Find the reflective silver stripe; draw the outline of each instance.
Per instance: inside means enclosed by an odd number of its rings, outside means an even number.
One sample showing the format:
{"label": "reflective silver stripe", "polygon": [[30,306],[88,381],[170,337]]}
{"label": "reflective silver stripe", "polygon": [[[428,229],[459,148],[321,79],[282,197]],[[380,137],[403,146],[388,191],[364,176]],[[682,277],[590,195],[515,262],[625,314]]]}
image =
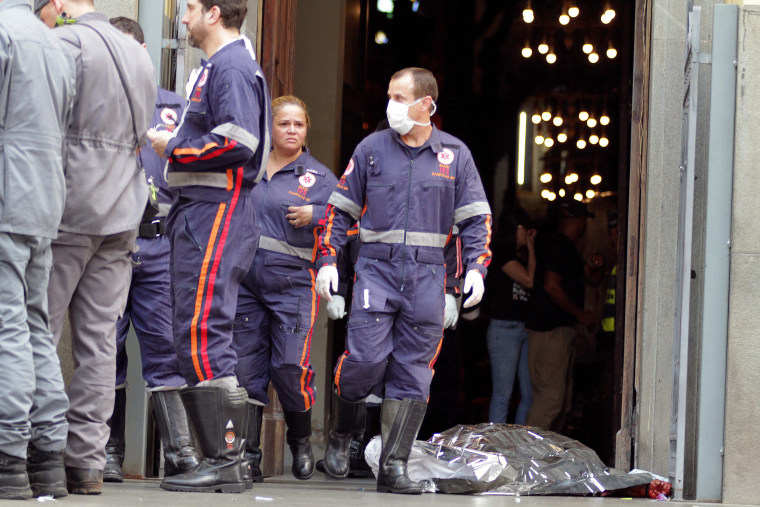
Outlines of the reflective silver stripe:
{"label": "reflective silver stripe", "polygon": [[355,220],[359,220],[361,213],[361,208],[355,203],[343,195],[336,192],[333,192],[328,200],[328,204],[331,204],[346,212]]}
{"label": "reflective silver stripe", "polygon": [[[362,242],[371,243],[402,244],[404,241],[404,230],[374,231],[360,227],[360,238]],[[406,235],[406,244],[412,246],[419,246],[436,247],[441,248],[445,246],[448,235],[444,234],[420,232],[408,231]]]}
{"label": "reflective silver stripe", "polygon": [[454,223],[457,224],[469,218],[480,215],[491,215],[491,210],[489,204],[486,202],[481,201],[469,204],[456,209],[454,212]]}
{"label": "reflective silver stripe", "polygon": [[194,172],[168,172],[168,187],[175,187],[195,185],[226,189],[228,186],[228,178],[226,173]]}
{"label": "reflective silver stripe", "polygon": [[210,133],[220,135],[233,140],[241,144],[249,149],[254,153],[255,153],[259,145],[259,139],[243,128],[232,123],[228,122],[217,126]]}
{"label": "reflective silver stripe", "polygon": [[162,217],[163,217],[167,216],[171,207],[171,204],[163,203],[159,203],[158,206],[158,211],[157,216]]}
{"label": "reflective silver stripe", "polygon": [[293,247],[286,242],[265,236],[260,236],[259,247],[263,249],[294,256],[307,261],[311,261],[312,259],[313,249]]}

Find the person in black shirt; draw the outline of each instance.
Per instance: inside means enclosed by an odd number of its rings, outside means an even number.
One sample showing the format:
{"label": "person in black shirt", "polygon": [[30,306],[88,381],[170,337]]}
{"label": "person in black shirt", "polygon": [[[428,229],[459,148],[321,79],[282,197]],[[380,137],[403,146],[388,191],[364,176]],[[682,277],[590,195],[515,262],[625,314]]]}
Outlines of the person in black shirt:
{"label": "person in black shirt", "polygon": [[598,283],[603,273],[603,258],[598,255],[592,256],[586,265],[574,243],[585,234],[588,217],[594,217],[581,202],[570,200],[560,203],[558,228],[547,240],[539,252],[535,287],[527,324],[529,331],[529,366],[533,392],[533,404],[525,424],[560,432],[570,408],[572,389],[573,342],[575,335],[575,325],[589,326],[597,322],[597,316],[584,309],[586,283]]}
{"label": "person in black shirt", "polygon": [[527,306],[533,284],[536,262],[534,245],[536,233],[525,210],[520,208],[512,212],[501,240],[494,248],[494,265],[499,268],[491,272],[492,286],[497,288],[492,295],[492,318],[486,335],[491,365],[493,387],[489,410],[489,421],[506,423],[514,381],[517,374],[520,391],[520,399],[515,420],[516,424],[524,424],[532,403],[532,392],[528,362],[528,335],[525,327]]}

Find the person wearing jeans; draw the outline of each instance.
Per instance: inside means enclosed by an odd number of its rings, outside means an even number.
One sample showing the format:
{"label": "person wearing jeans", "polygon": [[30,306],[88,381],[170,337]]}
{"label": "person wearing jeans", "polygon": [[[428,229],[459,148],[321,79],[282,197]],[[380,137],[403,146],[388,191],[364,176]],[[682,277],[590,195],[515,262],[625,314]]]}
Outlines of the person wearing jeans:
{"label": "person wearing jeans", "polygon": [[524,424],[532,403],[532,390],[528,365],[528,336],[525,327],[527,305],[533,284],[536,263],[534,243],[536,233],[525,210],[519,208],[509,213],[502,229],[502,240],[495,246],[494,263],[501,268],[494,271],[491,282],[498,290],[493,290],[492,317],[487,334],[487,342],[491,363],[493,388],[489,410],[490,422],[506,423],[514,381],[517,374],[520,390],[520,399],[515,420],[516,424]]}

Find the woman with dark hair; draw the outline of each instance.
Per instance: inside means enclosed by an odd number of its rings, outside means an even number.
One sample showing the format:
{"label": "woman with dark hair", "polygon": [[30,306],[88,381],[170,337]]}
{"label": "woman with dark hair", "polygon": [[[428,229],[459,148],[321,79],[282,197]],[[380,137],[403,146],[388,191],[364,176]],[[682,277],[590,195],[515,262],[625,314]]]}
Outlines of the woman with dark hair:
{"label": "woman with dark hair", "polygon": [[487,342],[491,363],[493,387],[488,419],[492,422],[506,422],[515,376],[517,376],[520,390],[520,399],[515,420],[516,424],[524,424],[532,402],[532,391],[528,366],[528,337],[525,325],[528,301],[533,284],[536,264],[535,247],[536,231],[524,209],[519,208],[510,213],[502,228],[502,233],[494,246],[493,266],[498,268],[490,271],[493,275],[492,287],[497,289],[492,292],[492,317],[487,334]]}

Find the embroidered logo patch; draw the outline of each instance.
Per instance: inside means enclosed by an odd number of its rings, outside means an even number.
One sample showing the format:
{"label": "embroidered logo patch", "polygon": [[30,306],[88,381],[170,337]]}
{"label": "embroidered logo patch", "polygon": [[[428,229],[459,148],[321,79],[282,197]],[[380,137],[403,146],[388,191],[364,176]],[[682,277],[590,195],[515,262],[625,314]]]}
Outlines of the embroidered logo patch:
{"label": "embroidered logo patch", "polygon": [[312,174],[308,173],[307,174],[301,175],[299,178],[299,182],[301,186],[308,188],[312,187],[315,183],[316,182],[316,178]]}
{"label": "embroidered logo patch", "polygon": [[208,68],[205,68],[199,80],[198,81],[197,86],[200,87],[204,86],[206,83],[208,78],[209,70]]}
{"label": "embroidered logo patch", "polygon": [[343,177],[350,175],[353,171],[354,167],[354,163],[353,159],[351,159],[344,173]]}
{"label": "embroidered logo patch", "polygon": [[452,163],[454,159],[454,152],[447,148],[444,148],[437,156],[438,160],[441,164],[448,165]]}
{"label": "embroidered logo patch", "polygon": [[160,112],[160,117],[163,123],[167,125],[174,125],[177,123],[178,115],[173,109],[169,108],[165,108]]}

